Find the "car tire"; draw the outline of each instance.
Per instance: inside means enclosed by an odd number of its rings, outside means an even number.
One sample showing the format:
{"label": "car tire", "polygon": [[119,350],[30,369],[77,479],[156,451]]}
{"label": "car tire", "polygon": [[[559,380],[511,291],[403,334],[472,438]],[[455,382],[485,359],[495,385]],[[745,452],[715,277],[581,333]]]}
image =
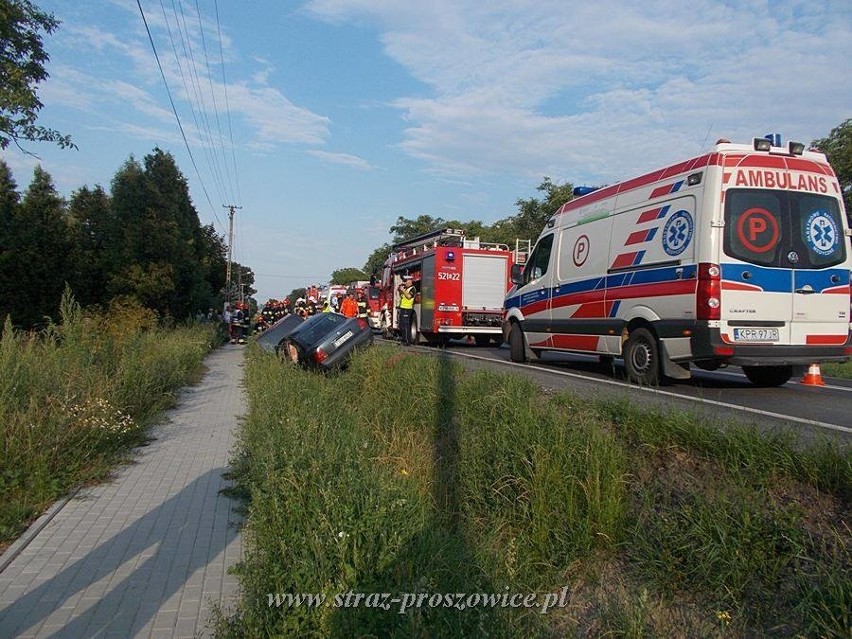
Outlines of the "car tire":
{"label": "car tire", "polygon": [[525,340],[523,330],[518,322],[512,323],[509,335],[510,356],[511,362],[522,363],[527,362]]}
{"label": "car tire", "polygon": [[625,367],[629,378],[637,384],[645,386],[658,386],[661,378],[660,369],[659,346],[655,337],[651,331],[645,328],[637,328],[631,332],[623,348],[623,355]]}
{"label": "car tire", "polygon": [[792,376],[793,372],[792,366],[788,365],[780,366],[743,366],[742,368],[744,373],[751,383],[759,387],[777,387],[782,385],[789,381]]}

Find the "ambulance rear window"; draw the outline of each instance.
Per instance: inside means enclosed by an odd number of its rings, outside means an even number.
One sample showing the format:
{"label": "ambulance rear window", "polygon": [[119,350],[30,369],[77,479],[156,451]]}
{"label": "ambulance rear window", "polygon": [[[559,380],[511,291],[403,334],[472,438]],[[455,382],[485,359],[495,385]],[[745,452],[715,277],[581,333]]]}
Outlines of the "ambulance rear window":
{"label": "ambulance rear window", "polygon": [[727,255],[756,265],[783,268],[812,269],[829,267],[845,261],[846,256],[845,239],[840,210],[834,198],[811,193],[749,189],[731,189],[726,192],[724,250]]}

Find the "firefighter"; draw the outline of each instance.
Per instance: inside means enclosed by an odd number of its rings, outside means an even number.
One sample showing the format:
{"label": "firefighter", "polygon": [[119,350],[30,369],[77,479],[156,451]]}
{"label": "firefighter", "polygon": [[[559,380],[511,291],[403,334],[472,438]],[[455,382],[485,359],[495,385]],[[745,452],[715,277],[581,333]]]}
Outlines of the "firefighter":
{"label": "firefighter", "polygon": [[366,320],[368,317],[368,304],[366,296],[362,288],[358,288],[356,291],[356,296],[355,300],[357,305],[358,313],[357,311],[357,316]]}
{"label": "firefighter", "polygon": [[403,283],[399,285],[398,289],[400,296],[398,309],[399,311],[399,320],[401,335],[401,340],[403,345],[411,345],[411,322],[416,294],[416,289],[413,283],[413,279],[411,275],[406,275],[403,279]]}

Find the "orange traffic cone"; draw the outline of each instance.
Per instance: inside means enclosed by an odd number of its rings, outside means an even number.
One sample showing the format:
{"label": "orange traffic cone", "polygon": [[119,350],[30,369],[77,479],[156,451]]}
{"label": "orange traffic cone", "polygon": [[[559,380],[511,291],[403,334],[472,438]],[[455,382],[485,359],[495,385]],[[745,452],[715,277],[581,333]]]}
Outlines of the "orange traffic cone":
{"label": "orange traffic cone", "polygon": [[825,384],[821,377],[820,367],[819,364],[811,364],[809,367],[807,372],[800,382],[800,383],[805,385],[824,386]]}

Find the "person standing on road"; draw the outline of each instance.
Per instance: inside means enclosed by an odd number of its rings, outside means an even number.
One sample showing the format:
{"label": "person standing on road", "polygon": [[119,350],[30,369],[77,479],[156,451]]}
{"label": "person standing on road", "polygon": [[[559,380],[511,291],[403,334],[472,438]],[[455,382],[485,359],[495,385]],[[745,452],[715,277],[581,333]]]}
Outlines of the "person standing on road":
{"label": "person standing on road", "polygon": [[340,310],[341,314],[348,318],[355,318],[358,314],[358,307],[352,292],[349,292],[341,303]]}
{"label": "person standing on road", "polygon": [[398,290],[400,295],[398,308],[399,312],[399,322],[401,334],[401,341],[403,345],[411,345],[411,322],[416,294],[416,289],[414,285],[412,276],[406,275],[403,279],[403,283],[399,285]]}

